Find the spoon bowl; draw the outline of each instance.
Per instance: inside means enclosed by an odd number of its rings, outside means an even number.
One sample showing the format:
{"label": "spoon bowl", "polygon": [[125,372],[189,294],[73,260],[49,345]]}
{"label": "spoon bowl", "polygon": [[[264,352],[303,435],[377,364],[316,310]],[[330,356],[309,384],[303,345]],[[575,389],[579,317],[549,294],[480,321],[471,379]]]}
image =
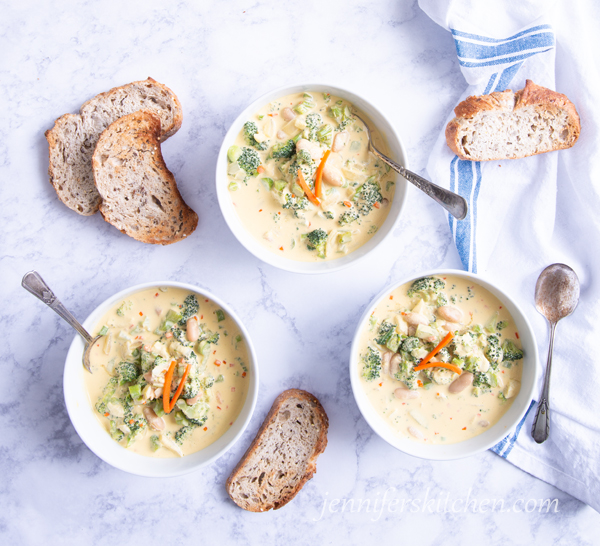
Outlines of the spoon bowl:
{"label": "spoon bowl", "polygon": [[537,443],[542,443],[548,438],[550,421],[549,412],[549,389],[555,329],[558,321],[572,314],[578,304],[580,293],[580,286],[578,278],[573,269],[564,264],[557,263],[549,266],[541,273],[536,283],[535,296],[535,307],[548,320],[550,327],[550,339],[546,372],[544,382],[543,390],[532,427],[531,435]]}
{"label": "spoon bowl", "polygon": [[453,216],[459,220],[463,220],[467,216],[468,210],[468,205],[466,200],[461,196],[437,185],[425,179],[392,160],[376,148],[373,144],[369,127],[365,121],[354,112],[352,116],[361,121],[366,128],[369,141],[369,148],[373,154],[377,156],[389,166],[414,185],[439,204]]}

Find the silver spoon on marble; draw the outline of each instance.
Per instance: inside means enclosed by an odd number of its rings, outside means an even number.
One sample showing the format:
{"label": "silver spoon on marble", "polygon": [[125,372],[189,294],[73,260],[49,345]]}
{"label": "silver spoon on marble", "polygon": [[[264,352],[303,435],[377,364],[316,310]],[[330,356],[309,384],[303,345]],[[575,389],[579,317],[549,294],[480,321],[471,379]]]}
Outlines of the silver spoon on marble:
{"label": "silver spoon on marble", "polygon": [[378,157],[407,180],[439,204],[453,216],[459,220],[465,219],[468,211],[468,206],[467,202],[462,196],[441,187],[425,179],[392,160],[380,151],[373,145],[371,132],[366,122],[358,115],[354,113],[353,116],[365,125],[369,141],[369,148],[372,153]]}
{"label": "silver spoon on marble", "polygon": [[550,327],[550,338],[547,365],[542,394],[537,409],[531,432],[533,438],[539,444],[544,442],[549,437],[549,389],[555,329],[558,321],[572,314],[578,304],[580,292],[579,280],[575,272],[566,265],[557,263],[549,266],[541,273],[537,281],[535,291],[535,305],[537,310],[548,319]]}
{"label": "silver spoon on marble", "polygon": [[82,360],[85,368],[91,373],[90,356],[91,349],[96,341],[103,336],[100,335],[93,338],[77,320],[63,305],[54,294],[39,274],[35,271],[30,271],[24,275],[22,282],[22,286],[31,293],[52,309],[81,335],[84,339],[86,344]]}

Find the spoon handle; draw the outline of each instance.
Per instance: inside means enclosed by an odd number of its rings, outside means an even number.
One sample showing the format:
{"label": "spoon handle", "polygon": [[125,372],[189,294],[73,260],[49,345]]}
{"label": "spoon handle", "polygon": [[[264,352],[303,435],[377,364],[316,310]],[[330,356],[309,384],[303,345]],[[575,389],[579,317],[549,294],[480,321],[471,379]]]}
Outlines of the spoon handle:
{"label": "spoon handle", "polygon": [[550,418],[549,411],[549,392],[551,369],[556,322],[550,322],[550,340],[547,364],[542,394],[538,405],[535,418],[532,427],[531,433],[534,440],[539,444],[547,440],[549,433]]}
{"label": "spoon handle", "polygon": [[22,286],[31,293],[52,309],[81,335],[88,344],[92,341],[92,337],[77,320],[63,305],[58,299],[39,274],[35,270],[25,274],[22,280]]}
{"label": "spoon handle", "polygon": [[468,211],[468,205],[466,200],[461,196],[437,185],[429,181],[413,172],[408,170],[383,154],[373,146],[371,145],[372,152],[402,176],[439,204],[453,216],[459,220],[465,219]]}

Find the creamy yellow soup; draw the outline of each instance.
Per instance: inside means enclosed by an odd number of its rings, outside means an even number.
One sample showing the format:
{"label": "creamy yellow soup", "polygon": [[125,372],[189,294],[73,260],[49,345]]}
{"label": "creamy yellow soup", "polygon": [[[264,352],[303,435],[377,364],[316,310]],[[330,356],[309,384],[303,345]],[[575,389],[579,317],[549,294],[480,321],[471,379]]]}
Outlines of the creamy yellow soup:
{"label": "creamy yellow soup", "polygon": [[[246,399],[249,379],[248,354],[245,341],[235,323],[218,305],[202,296],[180,288],[155,287],[132,294],[112,307],[97,324],[94,332],[105,334],[91,351],[92,374],[86,374],[86,384],[90,401],[101,424],[113,438],[130,451],[152,457],[173,457],[191,454],[213,443],[227,431],[239,414]],[[169,400],[173,398],[189,363],[189,370],[180,396],[169,414],[163,414],[168,370],[174,361]]]}
{"label": "creamy yellow soup", "polygon": [[[487,290],[467,279],[452,276],[424,278],[398,287],[380,302],[361,332],[358,373],[360,377],[360,383],[370,403],[390,428],[400,437],[431,444],[449,444],[467,440],[494,426],[510,406],[520,387],[523,354],[514,321],[502,303]],[[448,344],[433,356],[429,356],[445,340]],[[414,370],[427,361],[425,369]]]}
{"label": "creamy yellow soup", "polygon": [[[341,257],[365,244],[377,231],[386,219],[394,193],[396,176],[390,168],[368,151],[368,137],[363,124],[351,116],[355,109],[349,102],[327,93],[308,92],[289,95],[267,104],[248,120],[228,153],[228,181],[229,193],[237,213],[245,227],[261,244],[276,254],[295,260],[304,261],[332,260]],[[389,155],[385,140],[375,127],[369,124],[375,146]],[[318,172],[322,168],[322,192],[315,188]],[[299,180],[298,168],[308,189],[304,188]]]}

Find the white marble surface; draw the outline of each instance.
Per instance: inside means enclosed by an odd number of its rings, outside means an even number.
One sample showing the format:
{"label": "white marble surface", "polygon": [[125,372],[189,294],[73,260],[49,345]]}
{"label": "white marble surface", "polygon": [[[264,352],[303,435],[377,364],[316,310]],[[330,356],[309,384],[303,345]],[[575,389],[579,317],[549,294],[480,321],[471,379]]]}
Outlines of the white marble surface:
{"label": "white marble surface", "polygon": [[[442,210],[414,190],[394,233],[368,260],[342,272],[316,277],[299,276],[264,265],[247,252],[229,232],[217,205],[213,179],[217,152],[229,124],[249,102],[275,87],[303,81],[327,81],[348,87],[371,99],[393,121],[406,146],[412,168],[423,175],[428,154],[445,117],[464,88],[450,35],[427,18],[414,1],[244,2],[165,3],[152,0],[144,2],[61,3],[1,1],[0,74],[3,120],[0,129],[1,214],[0,315],[6,333],[0,352],[2,399],[0,403],[0,536],[5,544],[94,544],[179,542],[228,544],[402,542],[417,544],[485,543],[500,544],[598,544],[599,515],[589,507],[488,452],[466,460],[445,463],[422,461],[399,453],[375,436],[360,416],[351,393],[347,370],[350,342],[359,316],[371,298],[390,282],[428,267],[461,267]],[[63,321],[19,287],[23,273],[37,268],[69,309],[82,318],[109,295],[136,283],[164,279],[194,283],[215,292],[231,304],[248,326],[260,360],[261,380],[257,412],[241,442],[209,468],[177,479],[153,480],[125,474],[106,465],[81,442],[67,417],[62,394],[62,367],[73,333]],[[82,102],[103,90],[150,76],[175,90],[184,107],[184,127],[162,147],[184,197],[201,218],[198,229],[190,239],[165,248],[144,245],[124,236],[98,216],[80,217],[60,203],[48,181],[45,131],[61,113],[77,111]],[[320,398],[330,417],[329,446],[318,462],[318,472],[292,503],[276,513],[252,514],[240,510],[228,499],[223,483],[257,429],[276,394],[288,387],[304,387]],[[558,512],[519,511],[531,499],[558,499]],[[483,513],[462,510],[466,499],[503,500],[505,512],[478,505]],[[371,510],[340,511],[333,499],[370,499]],[[386,508],[378,514],[387,489]]]}

